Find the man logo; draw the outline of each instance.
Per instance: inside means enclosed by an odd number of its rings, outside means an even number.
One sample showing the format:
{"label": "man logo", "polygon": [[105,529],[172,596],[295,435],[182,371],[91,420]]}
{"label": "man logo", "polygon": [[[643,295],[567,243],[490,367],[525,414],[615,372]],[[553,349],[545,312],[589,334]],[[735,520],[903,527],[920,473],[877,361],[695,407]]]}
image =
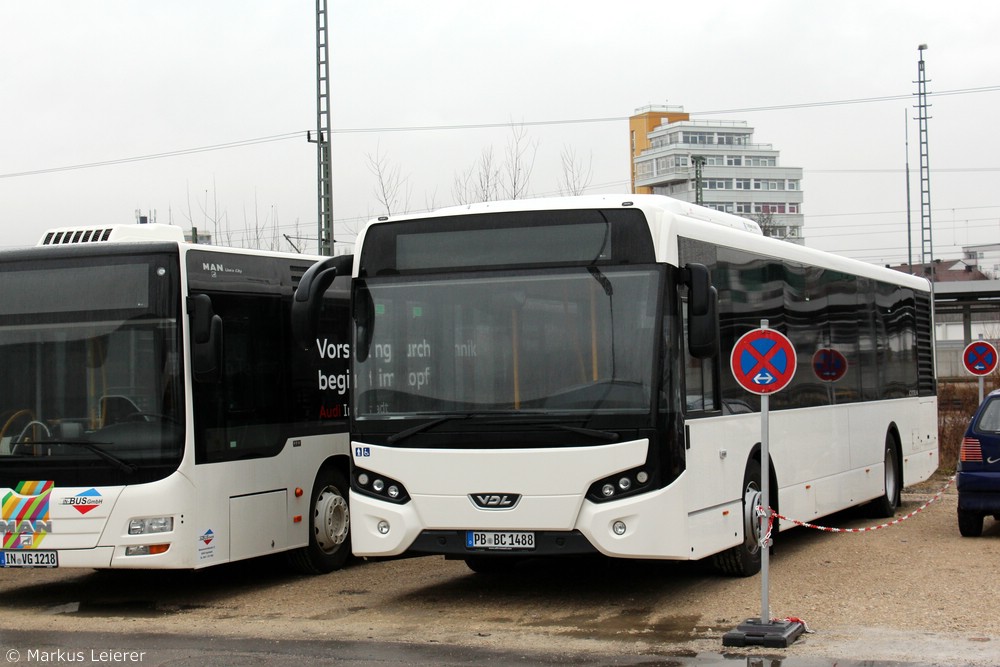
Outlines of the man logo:
{"label": "man logo", "polygon": [[51,481],[23,481],[0,498],[0,548],[9,549],[26,549],[37,548],[44,537],[52,532],[52,522],[49,515],[50,497],[55,483]]}
{"label": "man logo", "polygon": [[470,495],[470,499],[478,508],[488,510],[506,510],[513,509],[518,503],[521,497],[520,494],[507,494],[500,493],[496,494],[474,494]]}

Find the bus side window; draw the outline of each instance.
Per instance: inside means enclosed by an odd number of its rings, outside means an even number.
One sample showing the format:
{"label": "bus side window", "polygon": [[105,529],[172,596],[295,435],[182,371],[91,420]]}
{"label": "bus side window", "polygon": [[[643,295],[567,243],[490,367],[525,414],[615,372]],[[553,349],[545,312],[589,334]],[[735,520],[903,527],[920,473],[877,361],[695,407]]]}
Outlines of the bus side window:
{"label": "bus side window", "polygon": [[283,324],[288,316],[278,297],[267,295],[241,295],[218,292],[211,294],[213,307],[222,320],[224,341],[221,378],[215,383],[194,383],[195,402],[196,462],[203,463],[277,455],[283,445],[285,424],[291,420],[290,394],[281,389],[288,384],[290,339]]}

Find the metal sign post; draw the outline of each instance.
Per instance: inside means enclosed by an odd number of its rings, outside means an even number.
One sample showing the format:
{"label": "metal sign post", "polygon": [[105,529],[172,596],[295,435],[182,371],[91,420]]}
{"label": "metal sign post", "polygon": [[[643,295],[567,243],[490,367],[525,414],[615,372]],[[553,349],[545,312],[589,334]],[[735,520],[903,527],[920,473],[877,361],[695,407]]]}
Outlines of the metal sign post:
{"label": "metal sign post", "polygon": [[768,320],[761,319],[760,328],[743,335],[734,346],[731,358],[731,370],[738,383],[747,390],[761,396],[761,503],[764,511],[758,513],[761,556],[761,615],[758,619],[751,618],[723,636],[723,646],[759,645],[785,648],[804,632],[805,628],[800,621],[771,619],[769,599],[770,508],[769,441],[769,395],[786,387],[795,373],[796,355],[791,342],[781,333],[768,328]]}

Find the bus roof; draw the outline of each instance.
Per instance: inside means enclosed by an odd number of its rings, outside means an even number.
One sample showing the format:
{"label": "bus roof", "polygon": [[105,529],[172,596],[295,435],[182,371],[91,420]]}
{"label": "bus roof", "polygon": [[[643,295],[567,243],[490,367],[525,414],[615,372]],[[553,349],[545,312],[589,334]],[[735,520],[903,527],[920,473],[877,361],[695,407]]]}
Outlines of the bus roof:
{"label": "bus roof", "polygon": [[[764,236],[758,224],[752,220],[661,195],[629,194],[606,194],[484,202],[443,208],[429,213],[383,216],[369,222],[369,226],[383,223],[441,217],[524,211],[634,207],[644,212],[657,247],[673,248],[661,261],[676,261],[676,242],[662,246],[662,235],[691,235],[697,238],[811,265],[821,266],[886,282],[903,285],[928,293],[932,287],[925,278],[914,276],[873,264],[789,242]],[[366,234],[364,229],[358,236],[356,250],[360,251]],[[664,224],[670,219],[677,224]]]}
{"label": "bus roof", "polygon": [[[653,206],[669,212],[697,219],[711,223],[761,235],[761,229],[757,223],[749,219],[660,195],[634,195],[608,194],[606,195],[585,195],[581,196],[527,199],[482,202],[439,209],[427,214],[415,215],[393,216],[391,220],[397,221],[406,219],[513,211],[538,210],[551,210],[573,208],[586,209],[635,206],[641,208]],[[381,217],[377,221],[386,221],[391,218]]]}

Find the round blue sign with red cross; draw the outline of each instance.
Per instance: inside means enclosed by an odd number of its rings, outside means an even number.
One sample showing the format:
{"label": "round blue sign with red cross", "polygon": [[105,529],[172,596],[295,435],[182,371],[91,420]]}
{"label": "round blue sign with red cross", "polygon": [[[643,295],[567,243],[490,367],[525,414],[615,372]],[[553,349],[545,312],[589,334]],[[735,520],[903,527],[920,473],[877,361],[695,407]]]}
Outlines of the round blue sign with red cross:
{"label": "round blue sign with red cross", "polygon": [[982,340],[971,342],[964,350],[962,357],[963,364],[966,370],[972,375],[981,376],[989,374],[996,369],[998,361],[998,356],[996,348],[990,343]]}
{"label": "round blue sign with red cross", "polygon": [[736,380],[747,391],[761,395],[774,393],[786,387],[794,375],[796,368],[796,356],[794,348],[788,338],[774,329],[759,328],[745,334],[735,343],[731,356],[731,369]]}
{"label": "round blue sign with red cross", "polygon": [[843,354],[835,349],[824,348],[818,350],[814,355],[812,361],[814,373],[821,381],[828,382],[835,382],[843,378],[847,371],[848,365],[847,361]]}

